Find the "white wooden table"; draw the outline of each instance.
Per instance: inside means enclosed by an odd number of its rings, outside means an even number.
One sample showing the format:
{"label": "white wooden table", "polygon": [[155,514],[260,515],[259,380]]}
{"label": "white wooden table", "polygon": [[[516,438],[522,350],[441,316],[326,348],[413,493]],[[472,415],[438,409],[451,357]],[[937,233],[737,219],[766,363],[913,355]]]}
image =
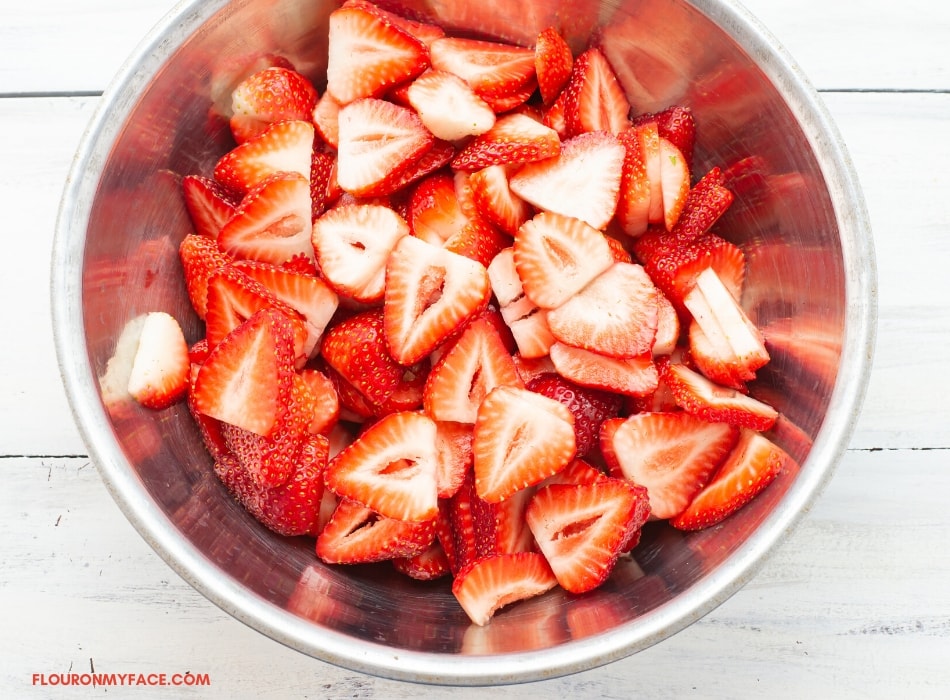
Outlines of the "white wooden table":
{"label": "white wooden table", "polygon": [[[876,362],[860,424],[831,484],[793,535],[744,589],[702,621],[637,656],[583,674],[517,687],[519,696],[541,699],[751,697],[826,698],[949,697],[950,688],[950,374],[945,367],[950,343],[950,130],[950,4],[935,0],[793,0],[747,0],[746,4],[796,57],[832,111],[853,156],[867,197],[879,258],[880,316]],[[49,254],[58,202],[73,151],[104,87],[143,34],[174,5],[171,0],[1,0],[0,5],[0,227],[4,251],[0,285],[4,339],[0,353],[0,697],[177,697],[442,698],[447,691],[382,680],[343,670],[290,651],[235,621],[189,587],[143,542],[113,503],[74,429],[56,370],[48,301]],[[32,675],[93,670],[132,673],[201,673],[210,676],[210,689],[34,687]],[[453,698],[487,698],[496,690],[456,690]]]}

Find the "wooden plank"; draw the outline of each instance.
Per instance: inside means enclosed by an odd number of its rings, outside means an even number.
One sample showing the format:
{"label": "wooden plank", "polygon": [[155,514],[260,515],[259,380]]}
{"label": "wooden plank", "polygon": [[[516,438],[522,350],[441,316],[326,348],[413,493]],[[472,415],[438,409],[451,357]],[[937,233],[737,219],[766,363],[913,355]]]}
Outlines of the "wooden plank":
{"label": "wooden plank", "polygon": [[[885,697],[941,697],[950,681],[950,590],[950,559],[937,553],[944,551],[947,519],[943,496],[950,487],[945,452],[903,450],[883,452],[850,451],[816,506],[752,581],[722,606],[686,630],[636,656],[582,674],[518,687],[519,697],[541,700],[554,696],[586,698]],[[7,515],[0,573],[0,612],[6,629],[18,632],[0,636],[0,687],[16,698],[31,692],[31,674],[89,670],[122,673],[207,672],[213,687],[201,697],[341,697],[438,698],[446,691],[372,678],[316,661],[271,641],[229,617],[190,588],[146,546],[111,501],[94,468],[84,459],[7,459],[0,462],[6,478],[0,508]],[[456,691],[453,698],[491,698],[497,691],[470,689]]]}
{"label": "wooden plank", "polygon": [[[950,31],[950,5],[929,0],[906,0],[900,3],[866,2],[861,0],[778,2],[771,0],[746,0],[743,4],[777,37],[819,89],[946,89],[950,72],[945,43]],[[89,0],[79,3],[64,0],[37,0],[28,14],[13,2],[0,6],[0,94],[27,92],[102,91],[145,34],[176,4],[170,0],[142,0],[132,3],[115,0]],[[61,56],[62,60],[49,60],[49,56]]]}

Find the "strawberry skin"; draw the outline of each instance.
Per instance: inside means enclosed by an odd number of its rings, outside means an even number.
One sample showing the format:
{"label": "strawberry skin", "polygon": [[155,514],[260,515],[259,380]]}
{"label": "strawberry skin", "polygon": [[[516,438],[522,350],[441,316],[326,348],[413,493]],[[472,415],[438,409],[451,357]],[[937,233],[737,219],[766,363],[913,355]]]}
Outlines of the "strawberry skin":
{"label": "strawberry skin", "polygon": [[497,42],[454,37],[445,37],[433,42],[429,50],[433,68],[455,74],[467,82],[482,99],[503,97],[516,93],[533,79],[535,74],[533,50]]}
{"label": "strawberry skin", "polygon": [[571,77],[565,89],[565,118],[568,137],[583,133],[603,131],[617,135],[630,125],[629,117],[630,105],[616,75],[602,52],[597,48],[591,48],[579,55],[574,62]]}
{"label": "strawberry skin", "polygon": [[187,234],[179,246],[179,256],[181,261],[188,293],[192,306],[200,319],[204,320],[207,312],[208,280],[219,268],[230,264],[232,258],[221,250],[214,238],[196,234]]}
{"label": "strawberry skin", "polygon": [[555,131],[527,115],[516,112],[499,118],[489,130],[469,142],[452,160],[452,168],[470,172],[494,165],[511,165],[538,161],[557,156],[561,149],[561,142]]}
{"label": "strawberry skin", "polygon": [[232,94],[232,116],[230,122],[232,133],[239,144],[261,134],[273,122],[292,120],[310,120],[318,97],[317,91],[309,80],[295,70],[279,66],[271,66],[251,75],[239,84]]}
{"label": "strawberry skin", "polygon": [[548,27],[540,32],[536,40],[535,49],[535,67],[539,90],[544,104],[550,104],[555,100],[570,78],[573,66],[573,55],[570,47],[555,27]]}
{"label": "strawberry skin", "polygon": [[717,524],[750,501],[773,481],[782,471],[792,468],[794,462],[783,450],[759,433],[748,429],[742,429],[738,442],[710,482],[692,501],[685,511],[669,522],[675,527],[684,530],[698,530]]}
{"label": "strawberry skin", "polygon": [[536,376],[526,385],[527,389],[556,400],[565,405],[573,413],[577,456],[583,457],[598,445],[601,424],[606,420],[615,417],[621,409],[622,403],[621,397],[615,394],[588,388],[575,384],[552,372]]}

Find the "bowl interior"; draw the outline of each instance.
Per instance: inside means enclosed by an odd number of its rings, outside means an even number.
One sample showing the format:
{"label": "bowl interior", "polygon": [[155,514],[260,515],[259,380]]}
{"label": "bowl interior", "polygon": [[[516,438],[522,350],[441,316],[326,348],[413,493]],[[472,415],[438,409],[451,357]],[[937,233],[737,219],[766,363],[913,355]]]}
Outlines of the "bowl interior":
{"label": "bowl interior", "polygon": [[182,175],[209,172],[231,143],[220,110],[237,78],[263,53],[285,56],[323,88],[327,17],[335,4],[313,0],[222,0],[188,5],[157,28],[108,93],[63,201],[54,286],[60,356],[77,420],[108,484],[130,519],[176,570],[222,607],[276,639],[320,658],[375,674],[435,682],[501,682],[555,675],[604,663],[650,645],[711,609],[742,584],[823,483],[852,421],[859,400],[865,364],[851,355],[866,352],[868,306],[853,270],[872,263],[853,242],[865,234],[861,221],[842,214],[853,186],[809,90],[755,22],[729,3],[650,0],[603,2],[421,0],[400,6],[456,30],[532,45],[537,32],[550,25],[560,27],[577,51],[596,35],[638,113],[678,104],[692,107],[699,127],[695,174],[714,166],[744,168],[743,189],[719,230],[746,250],[749,262],[745,306],[754,321],[766,331],[773,360],[753,390],[783,413],[773,437],[802,464],[800,472],[785,475],[748,507],[716,528],[686,536],[660,524],[646,527],[642,543],[599,591],[578,597],[555,592],[501,612],[486,628],[471,627],[444,581],[424,585],[393,574],[389,566],[327,567],[316,561],[311,540],[277,538],[253,522],[220,485],[185,406],[152,413],[126,401],[104,403],[98,385],[124,326],[142,312],[165,309],[181,321],[190,341],[203,333],[187,299],[177,259],[178,242],[191,230],[178,185]]}

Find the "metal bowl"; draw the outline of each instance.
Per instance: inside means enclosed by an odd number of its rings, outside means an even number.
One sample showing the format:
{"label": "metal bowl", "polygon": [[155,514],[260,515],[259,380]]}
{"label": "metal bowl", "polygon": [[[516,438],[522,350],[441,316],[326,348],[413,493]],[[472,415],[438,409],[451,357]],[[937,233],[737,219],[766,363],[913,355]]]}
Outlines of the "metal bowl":
{"label": "metal bowl", "polygon": [[601,589],[580,597],[555,592],[506,608],[486,628],[471,626],[444,582],[423,585],[392,574],[389,567],[327,567],[316,561],[310,540],[277,538],[256,524],[218,483],[186,406],[153,412],[126,401],[105,403],[99,381],[125,324],[144,311],[165,310],[181,320],[190,341],[201,335],[178,269],[177,244],[190,228],[177,181],[182,174],[207,172],[227,147],[227,130],[208,113],[250,62],[268,52],[280,53],[318,81],[325,68],[326,20],[335,3],[307,0],[198,0],[182,3],[148,36],[108,90],[82,142],[62,199],[52,265],[52,297],[56,344],[66,390],[88,450],[120,507],[146,540],[182,577],[224,610],[282,644],[350,669],[396,679],[460,685],[500,684],[548,678],[588,669],[645,649],[704,616],[745,584],[806,511],[829,478],[852,433],[867,382],[876,323],[874,259],[869,225],[859,184],[835,126],[802,72],[759,22],[729,0],[521,0],[408,0],[402,5],[453,28],[531,45],[538,31],[552,24],[564,29],[576,50],[597,35],[638,113],[679,103],[693,108],[699,127],[695,172],[744,160],[751,177],[721,228],[746,250],[749,266],[744,307],[766,333],[773,359],[753,393],[775,405],[783,416],[771,436],[798,460],[801,469],[775,482],[754,502],[717,527],[687,536],[658,523],[646,527],[642,543]]}

